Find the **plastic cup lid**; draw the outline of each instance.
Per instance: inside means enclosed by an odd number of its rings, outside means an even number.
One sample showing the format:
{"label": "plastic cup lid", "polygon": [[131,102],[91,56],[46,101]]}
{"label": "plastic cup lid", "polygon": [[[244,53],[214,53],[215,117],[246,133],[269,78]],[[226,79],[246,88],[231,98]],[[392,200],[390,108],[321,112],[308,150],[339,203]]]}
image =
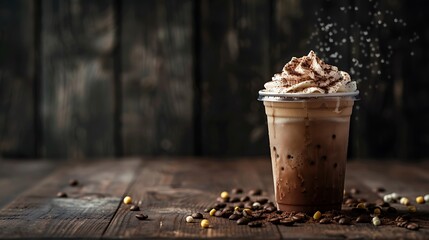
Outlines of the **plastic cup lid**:
{"label": "plastic cup lid", "polygon": [[285,102],[313,99],[316,98],[332,98],[345,97],[349,97],[354,98],[352,99],[356,101],[359,100],[358,95],[359,95],[359,91],[351,92],[342,92],[325,94],[317,93],[306,94],[300,93],[276,93],[268,92],[265,90],[260,90],[258,100],[261,101]]}

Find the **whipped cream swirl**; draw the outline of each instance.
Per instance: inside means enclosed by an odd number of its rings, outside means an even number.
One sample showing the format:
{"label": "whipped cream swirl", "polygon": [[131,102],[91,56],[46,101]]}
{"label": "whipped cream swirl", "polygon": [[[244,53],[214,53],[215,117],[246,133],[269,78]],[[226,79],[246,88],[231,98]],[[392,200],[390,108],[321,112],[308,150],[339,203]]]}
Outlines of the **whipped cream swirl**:
{"label": "whipped cream swirl", "polygon": [[355,92],[357,89],[356,82],[351,80],[350,76],[347,72],[339,71],[337,67],[327,64],[317,57],[312,50],[308,55],[300,58],[293,57],[284,67],[281,73],[277,73],[272,77],[272,81],[265,83],[264,86],[267,92],[280,93],[319,93],[323,94],[327,93],[348,92]]}

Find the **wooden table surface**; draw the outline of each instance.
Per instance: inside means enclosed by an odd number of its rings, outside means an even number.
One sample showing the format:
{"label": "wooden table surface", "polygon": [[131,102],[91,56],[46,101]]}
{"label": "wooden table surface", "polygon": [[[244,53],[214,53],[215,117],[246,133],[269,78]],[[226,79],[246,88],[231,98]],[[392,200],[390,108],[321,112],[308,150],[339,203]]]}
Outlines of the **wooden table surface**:
{"label": "wooden table surface", "polygon": [[[256,188],[262,188],[268,197],[273,198],[273,188],[270,159],[214,159],[180,158],[159,158],[157,159],[115,159],[77,164],[63,164],[47,161],[0,161],[0,238],[12,239],[45,238],[125,239],[130,238],[180,238],[193,239],[210,238],[247,239],[251,238],[272,239],[429,239],[429,204],[416,204],[417,210],[414,217],[422,227],[417,231],[413,231],[391,225],[373,226],[369,224],[355,224],[348,226],[335,224],[323,225],[315,223],[296,224],[292,227],[273,225],[268,223],[259,228],[238,225],[228,219],[211,217],[204,213],[209,220],[211,227],[203,230],[198,223],[186,223],[185,218],[189,213],[202,212],[207,207],[212,206],[221,191],[239,187],[246,191]],[[416,196],[429,193],[429,161],[410,164],[384,161],[380,162],[368,161],[349,161],[347,170],[346,189],[357,188],[361,191],[357,196],[371,200],[378,199],[382,195],[371,190],[382,185],[389,192],[396,192],[410,198],[413,203]],[[149,216],[148,220],[140,221],[135,218],[136,212],[129,211],[129,206],[122,204],[122,198],[127,195],[132,196],[135,201],[141,200],[141,211]],[[55,197],[59,190],[68,193],[68,198]],[[69,185],[69,179],[77,179],[80,183],[74,187]],[[394,204],[400,211],[405,213],[406,207],[399,204]]]}

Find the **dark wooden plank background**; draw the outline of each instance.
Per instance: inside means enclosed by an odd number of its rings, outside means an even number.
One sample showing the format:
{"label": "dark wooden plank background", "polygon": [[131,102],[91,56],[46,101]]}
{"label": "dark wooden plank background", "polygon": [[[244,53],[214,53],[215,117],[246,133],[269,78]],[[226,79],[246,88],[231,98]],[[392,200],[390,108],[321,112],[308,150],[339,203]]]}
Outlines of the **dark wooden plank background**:
{"label": "dark wooden plank background", "polygon": [[[351,128],[350,157],[361,157],[416,159],[428,157],[426,150],[429,146],[429,108],[427,74],[428,64],[429,29],[424,23],[429,21],[429,16],[422,7],[423,1],[348,1],[340,2],[328,0],[311,1],[249,0],[218,1],[174,0],[154,1],[112,0],[104,1],[0,0],[0,157],[38,157],[80,159],[98,157],[139,155],[208,155],[223,156],[268,155],[268,140],[265,116],[262,104],[256,101],[257,91],[293,56],[302,56],[330,37],[329,32],[319,31],[320,42],[310,41],[314,33],[320,30],[320,21],[335,22],[355,37],[362,33],[351,26],[356,22],[362,27],[372,27],[370,34],[372,39],[378,39],[377,47],[382,54],[389,54],[388,45],[394,49],[389,65],[378,66],[382,74],[366,71],[351,76],[360,81],[361,99],[356,105]],[[355,40],[335,48],[344,57],[337,62],[324,53],[326,59],[346,70],[352,67],[351,57],[357,57],[364,65],[374,63],[374,58],[353,51],[361,46]],[[383,29],[375,28],[378,10],[383,14],[383,20],[393,26]],[[408,25],[399,27],[392,22],[402,18]]]}

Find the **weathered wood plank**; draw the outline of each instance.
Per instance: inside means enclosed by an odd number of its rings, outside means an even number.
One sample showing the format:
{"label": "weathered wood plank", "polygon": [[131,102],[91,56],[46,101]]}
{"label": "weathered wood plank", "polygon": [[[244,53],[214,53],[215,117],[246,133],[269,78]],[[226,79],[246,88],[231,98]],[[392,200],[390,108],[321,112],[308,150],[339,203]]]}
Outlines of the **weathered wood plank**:
{"label": "weathered wood plank", "polygon": [[48,161],[0,161],[0,209],[16,197],[27,189],[33,186],[45,177],[57,167],[59,167],[54,162]]}
{"label": "weathered wood plank", "polygon": [[268,152],[268,137],[263,104],[256,100],[258,91],[263,88],[263,84],[270,79],[269,64],[270,10],[270,2],[257,0],[247,1],[233,0],[235,1],[201,1],[201,8],[201,92],[201,117],[202,155],[217,155],[240,156],[244,153],[254,155]]}
{"label": "weathered wood plank", "polygon": [[34,100],[34,63],[35,44],[34,37],[35,30],[34,27],[34,1],[28,0],[24,0],[12,1],[0,1],[0,30],[1,34],[0,39],[0,157],[35,157],[35,151]]}
{"label": "weathered wood plank", "polygon": [[122,123],[123,150],[125,155],[148,154],[164,154],[187,155],[193,154],[193,63],[193,2],[189,0],[183,1],[171,1],[159,0],[142,1],[128,0],[122,2],[122,24],[121,36],[122,62],[121,66],[122,72]]}
{"label": "weathered wood plank", "polygon": [[[126,160],[122,161],[106,161],[73,167],[67,166],[55,172],[39,184],[29,190],[0,211],[0,238],[40,238],[44,237],[57,238],[99,238],[107,227],[115,213],[122,199],[124,193],[133,179],[140,164],[140,160]],[[68,198],[56,198],[57,191],[62,191],[68,193]],[[75,187],[69,186],[69,179],[77,179],[80,183]]]}
{"label": "weathered wood plank", "polygon": [[42,44],[41,111],[42,131],[42,157],[78,158],[108,156],[113,156],[115,151],[114,140],[114,94],[113,53],[115,38],[113,0],[103,1],[49,1],[42,1],[42,30],[41,34]]}
{"label": "weathered wood plank", "polygon": [[210,229],[201,229],[199,222],[187,224],[184,217],[194,212],[203,212],[204,208],[211,206],[220,192],[237,187],[242,187],[247,191],[254,188],[267,189],[267,194],[272,199],[273,189],[269,159],[243,159],[235,161],[224,161],[216,159],[179,159],[174,160],[162,159],[144,162],[142,170],[128,193],[137,201],[142,201],[141,211],[150,216],[148,221],[139,221],[133,216],[137,213],[129,211],[129,206],[121,205],[118,212],[103,237],[110,238],[126,237],[131,238],[170,238],[174,237],[183,238],[227,238],[234,239],[239,238],[243,239],[247,238],[278,239],[279,235],[277,229],[274,225],[267,225],[263,228],[253,229],[246,226],[239,226],[229,220],[221,218],[207,217],[211,223]]}

